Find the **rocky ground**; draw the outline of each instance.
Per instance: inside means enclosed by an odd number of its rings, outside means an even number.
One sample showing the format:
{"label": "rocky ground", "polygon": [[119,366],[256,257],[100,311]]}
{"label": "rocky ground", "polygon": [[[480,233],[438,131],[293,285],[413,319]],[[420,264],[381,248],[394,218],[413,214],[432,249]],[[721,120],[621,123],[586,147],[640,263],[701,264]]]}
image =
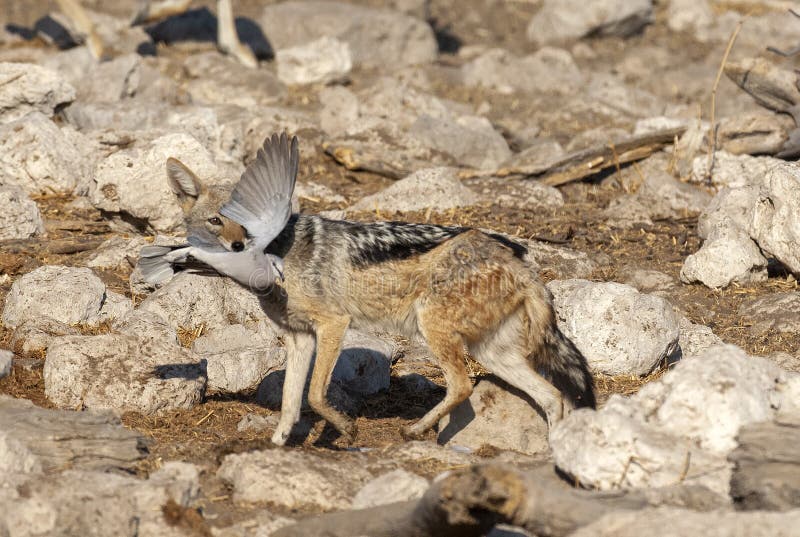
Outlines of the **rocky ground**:
{"label": "rocky ground", "polygon": [[[549,493],[579,494],[570,487],[625,491],[641,503],[604,507],[602,518],[550,525],[506,513],[455,535],[555,535],[714,534],[790,535],[800,523],[800,465],[795,442],[800,432],[800,170],[796,164],[796,61],[766,50],[800,45],[800,20],[786,13],[796,2],[772,0],[561,0],[369,0],[349,2],[234,2],[240,34],[262,60],[254,71],[217,52],[212,3],[146,28],[127,26],[136,1],[86,2],[114,58],[97,64],[50,2],[3,0],[0,22],[0,303],[0,514],[0,535],[199,535],[236,536],[313,534],[291,525],[312,515],[428,498],[451,477],[484,464],[554,477]],[[174,241],[183,231],[183,212],[164,174],[167,157],[179,158],[210,187],[230,188],[267,135],[285,130],[300,137],[299,210],[358,220],[388,219],[473,226],[508,234],[529,247],[527,259],[552,292],[560,326],[589,359],[601,403],[599,410],[574,412],[550,433],[536,408],[470,360],[476,385],[472,397],[423,442],[403,442],[399,429],[423,415],[443,396],[443,380],[425,348],[390,334],[349,333],[328,397],[358,420],[358,438],[348,447],[308,409],[287,448],[275,448],[268,440],[278,418],[285,357],[281,335],[248,291],[224,279],[183,274],[154,290],[133,269],[142,244]],[[564,501],[606,501],[599,491]],[[727,52],[725,74],[714,83]]]}

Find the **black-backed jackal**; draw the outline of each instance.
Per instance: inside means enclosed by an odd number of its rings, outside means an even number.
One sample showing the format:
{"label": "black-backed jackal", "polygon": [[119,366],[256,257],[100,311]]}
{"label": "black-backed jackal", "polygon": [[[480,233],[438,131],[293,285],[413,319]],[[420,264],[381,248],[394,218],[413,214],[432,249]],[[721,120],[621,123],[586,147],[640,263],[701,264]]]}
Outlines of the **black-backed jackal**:
{"label": "black-backed jackal", "polygon": [[[280,421],[271,440],[283,446],[300,415],[303,391],[316,348],[316,356],[308,394],[311,407],[351,442],[356,434],[354,421],[330,406],[325,395],[348,326],[397,333],[426,342],[441,368],[447,383],[446,397],[417,422],[402,431],[411,439],[422,435],[471,394],[472,386],[465,364],[466,349],[484,367],[532,398],[543,410],[552,425],[570,407],[595,405],[593,382],[585,358],[557,326],[549,293],[522,258],[526,248],[501,236],[466,228],[391,222],[365,223],[332,220],[312,215],[295,214],[264,252],[283,258],[285,279],[260,298],[269,317],[286,331],[287,365]],[[212,204],[184,200],[190,232],[198,226],[222,236],[224,244],[236,244],[230,234],[235,227],[211,226],[225,218],[211,210]],[[177,193],[181,184],[199,184],[189,169],[170,161],[170,179]],[[277,158],[291,159],[288,149]]]}

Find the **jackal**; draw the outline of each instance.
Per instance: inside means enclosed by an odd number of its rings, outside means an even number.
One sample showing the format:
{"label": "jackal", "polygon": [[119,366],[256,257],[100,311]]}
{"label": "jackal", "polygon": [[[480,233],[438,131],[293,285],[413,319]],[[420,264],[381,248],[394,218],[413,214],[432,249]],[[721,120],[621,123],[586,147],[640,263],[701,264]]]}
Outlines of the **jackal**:
{"label": "jackal", "polygon": [[[240,62],[247,67],[254,68],[258,67],[258,61],[252,51],[239,40],[235,25],[231,4],[231,0],[217,0],[218,33],[218,46],[221,52],[232,55]],[[96,60],[106,59],[109,54],[98,29],[92,19],[83,7],[81,0],[55,0],[61,11],[72,23],[77,31],[82,35],[90,52]],[[149,0],[140,0],[138,9],[132,20],[131,25],[148,23],[186,12],[190,6],[193,0],[163,0],[156,2]]]}
{"label": "jackal", "polygon": [[[463,227],[395,222],[364,223],[333,220],[314,215],[292,214],[284,228],[263,252],[283,258],[284,278],[260,298],[267,316],[286,331],[287,363],[281,417],[271,440],[283,446],[300,415],[303,391],[315,349],[316,355],[308,394],[310,406],[351,442],[356,436],[355,421],[331,407],[326,398],[331,374],[341,349],[342,339],[348,327],[394,332],[426,342],[441,368],[447,384],[445,398],[417,422],[402,431],[407,438],[419,438],[473,391],[465,363],[465,350],[490,371],[531,397],[543,410],[550,424],[561,419],[566,408],[595,405],[593,381],[584,356],[557,327],[550,295],[523,259],[526,247],[498,235]],[[288,162],[297,154],[276,152],[267,140],[265,150]],[[175,177],[194,176],[184,165],[172,172]],[[226,226],[211,228],[204,223],[204,229],[224,233]],[[279,177],[279,181],[293,181],[295,177]],[[287,164],[282,170],[298,169]],[[233,244],[229,235],[222,242]]]}

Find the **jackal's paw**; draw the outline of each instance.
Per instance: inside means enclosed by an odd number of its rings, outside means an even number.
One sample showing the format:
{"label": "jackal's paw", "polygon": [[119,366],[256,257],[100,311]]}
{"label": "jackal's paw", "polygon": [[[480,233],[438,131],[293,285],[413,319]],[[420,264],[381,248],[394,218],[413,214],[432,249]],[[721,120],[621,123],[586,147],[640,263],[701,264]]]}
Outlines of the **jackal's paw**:
{"label": "jackal's paw", "polygon": [[341,442],[347,445],[350,445],[354,443],[357,435],[357,427],[355,422],[351,421],[345,426],[339,429]]}
{"label": "jackal's paw", "polygon": [[280,428],[276,429],[271,439],[272,443],[278,446],[284,446],[287,441],[289,437],[289,431],[282,431]]}
{"label": "jackal's paw", "polygon": [[426,431],[413,426],[409,426],[401,428],[401,435],[403,439],[407,441],[420,440],[424,438]]}

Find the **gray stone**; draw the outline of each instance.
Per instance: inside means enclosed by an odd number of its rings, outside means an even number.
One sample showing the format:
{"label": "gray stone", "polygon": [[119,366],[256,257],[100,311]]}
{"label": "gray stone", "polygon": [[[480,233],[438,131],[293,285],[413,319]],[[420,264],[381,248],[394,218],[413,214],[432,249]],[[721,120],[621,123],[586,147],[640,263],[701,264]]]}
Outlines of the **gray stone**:
{"label": "gray stone", "polygon": [[273,325],[260,306],[259,298],[248,290],[227,278],[183,273],[179,273],[159,289],[146,298],[139,306],[138,311],[152,313],[163,319],[174,330],[195,328],[201,326],[206,334],[231,325],[242,325],[251,332],[256,331],[260,342],[271,341],[276,335]]}
{"label": "gray stone", "polygon": [[523,259],[536,271],[547,271],[553,274],[558,278],[579,277],[589,277],[599,264],[584,252],[566,247],[533,240],[527,241],[513,238],[528,248],[528,252]]}
{"label": "gray stone", "polygon": [[324,457],[307,452],[272,449],[225,456],[216,475],[232,486],[235,501],[256,502],[266,502],[286,508],[312,508],[325,510],[346,509],[351,506],[351,499],[372,476],[365,468],[366,457],[357,453],[342,453],[335,457],[329,455]]}
{"label": "gray stone", "polygon": [[678,218],[702,212],[708,205],[712,197],[705,191],[694,186],[677,180],[665,171],[653,171],[646,174],[643,181],[636,194],[642,203],[649,208],[651,216],[655,218]]}
{"label": "gray stone", "polygon": [[691,322],[685,317],[681,317],[680,324],[679,346],[680,354],[679,359],[693,359],[712,347],[723,344],[722,339],[715,335],[709,327]]}
{"label": "gray stone", "polygon": [[198,356],[207,362],[207,393],[237,393],[257,388],[262,379],[271,372],[285,367],[285,352],[277,346],[273,336],[258,330],[258,324],[253,331],[241,324],[233,324],[218,328],[207,335],[202,336],[195,340],[192,348]]}
{"label": "gray stone", "polygon": [[48,118],[39,112],[35,111],[23,117],[0,125],[0,186],[16,185],[29,194],[76,193],[80,194],[84,192],[94,166],[95,156],[87,139],[81,134],[68,127],[60,128]]}
{"label": "gray stone", "polygon": [[44,233],[45,229],[38,207],[35,202],[28,198],[27,194],[20,188],[14,186],[0,187],[0,206],[4,207],[0,215],[0,240],[19,239],[27,239]]}
{"label": "gray stone", "polygon": [[120,225],[124,225],[126,220],[135,220],[136,226],[160,232],[173,232],[183,229],[184,215],[175,194],[171,191],[166,174],[166,162],[169,157],[176,158],[186,165],[205,183],[222,184],[217,167],[211,154],[192,136],[180,133],[163,136],[153,141],[146,150],[133,149],[116,152],[99,163],[89,188],[89,199],[95,207],[118,217]]}
{"label": "gray stone", "polygon": [[409,133],[423,144],[435,150],[450,155],[459,164],[479,169],[496,169],[502,163],[509,159],[511,152],[504,138],[495,130],[487,119],[474,116],[462,116],[453,120],[439,119],[426,115],[421,115],[411,127]]}
{"label": "gray stone", "polygon": [[487,377],[477,383],[470,397],[440,421],[438,441],[444,444],[467,447],[477,451],[484,445],[531,454],[539,454],[548,451],[548,430],[547,421],[525,395],[492,377]]}
{"label": "gray stone", "polygon": [[185,349],[158,339],[147,339],[129,335],[112,333],[93,336],[65,336],[57,339],[48,347],[44,370],[45,393],[50,401],[60,408],[114,409],[120,411],[135,411],[150,415],[168,409],[189,408],[201,402],[206,382],[204,367],[197,356]]}
{"label": "gray stone", "polygon": [[796,356],[783,352],[774,352],[764,357],[768,360],[774,363],[783,369],[790,372],[796,373],[800,373],[800,355]]}
{"label": "gray stone", "polygon": [[347,331],[343,340],[341,354],[332,373],[332,379],[343,384],[351,392],[362,395],[371,395],[389,388],[391,362],[396,349],[384,339],[351,329]]}
{"label": "gray stone", "polygon": [[755,204],[748,230],[751,236],[764,251],[777,259],[795,274],[800,274],[800,173],[795,164],[778,161],[767,173]]}
{"label": "gray stone", "polygon": [[44,65],[64,76],[77,89],[77,100],[83,103],[116,103],[134,96],[139,88],[141,77],[142,63],[141,56],[134,53],[123,55],[104,62],[97,62],[86,48],[76,48],[65,52],[61,52],[48,58]]}
{"label": "gray stone", "polygon": [[544,0],[543,6],[534,16],[530,22],[527,32],[529,40],[539,45],[577,39],[591,35],[607,36],[612,35],[626,37],[637,33],[653,19],[653,0],[598,0],[588,3],[577,0]]}
{"label": "gray stone", "polygon": [[575,344],[587,358],[590,368],[594,371],[609,375],[645,375],[674,352],[678,342],[679,332],[679,318],[668,302],[658,296],[641,294],[632,287],[614,282],[596,283],[585,280],[555,280],[546,285],[553,295],[558,326]]}
{"label": "gray stone", "polygon": [[86,266],[93,268],[108,269],[114,270],[119,269],[132,269],[136,264],[141,248],[149,243],[144,237],[136,236],[129,238],[118,236],[114,236],[101,243],[90,255],[86,261]]}
{"label": "gray stone", "polygon": [[660,115],[664,113],[664,104],[662,100],[654,95],[644,90],[625,83],[621,78],[609,73],[595,73],[585,85],[585,95],[578,98],[583,102],[587,100],[592,103],[593,110],[615,118],[621,114],[633,118],[642,118]]}
{"label": "gray stone", "polygon": [[779,114],[765,112],[739,115],[721,120],[717,132],[719,147],[732,154],[769,155],[779,153],[789,137],[789,132],[794,129],[794,122],[790,117]]}
{"label": "gray stone", "polygon": [[634,287],[641,292],[655,294],[661,296],[669,295],[678,286],[678,282],[672,277],[667,274],[656,270],[638,269],[633,269],[623,270],[624,278],[623,283]]}
{"label": "gray stone", "polygon": [[49,317],[40,317],[38,318],[32,318],[24,321],[16,327],[11,343],[13,348],[18,352],[24,355],[43,355],[43,353],[55,338],[66,335],[79,335],[78,330],[62,322],[53,319]]}
{"label": "gray stone", "polygon": [[319,98],[321,106],[320,117],[320,125],[323,131],[332,136],[346,135],[359,118],[359,100],[353,92],[343,86],[333,86],[320,89]]}
{"label": "gray stone", "polygon": [[346,199],[341,195],[336,193],[325,185],[320,183],[311,182],[309,183],[297,183],[295,187],[295,193],[299,199],[306,199],[317,202],[321,201],[327,203],[345,203]]}
{"label": "gray stone", "polygon": [[616,141],[629,137],[630,133],[627,130],[619,128],[609,128],[605,126],[587,130],[581,132],[571,139],[566,147],[566,151],[570,153],[602,145],[607,145],[616,143]]}
{"label": "gray stone", "polygon": [[11,373],[13,358],[13,352],[6,350],[0,350],[0,379],[7,376]]}
{"label": "gray stone", "polygon": [[336,2],[318,1],[305,2],[291,1],[265,7],[259,23],[275,50],[304,45],[324,36],[336,37],[350,46],[354,66],[386,68],[431,62],[437,57],[438,48],[432,29],[425,22],[394,11]]}
{"label": "gray stone", "polygon": [[[552,208],[560,207],[564,205],[564,198],[561,192],[557,188],[542,184],[538,182],[526,180],[513,184],[506,180],[493,184],[497,186],[504,184],[504,190],[511,192],[497,195],[494,201],[500,205],[521,209]],[[498,190],[487,189],[483,190],[484,197],[490,200],[492,193]]]}
{"label": "gray stone", "polygon": [[55,109],[74,100],[76,94],[75,89],[66,82],[58,73],[40,66],[32,64],[0,62],[0,123],[5,123],[20,119],[29,113],[35,111],[40,113],[47,117],[52,117]]}
{"label": "gray stone", "polygon": [[286,96],[286,87],[270,69],[249,69],[233,58],[214,52],[208,52],[189,56],[184,62],[184,68],[189,78],[186,87],[194,103],[201,104],[237,105],[246,108],[275,104]]}
{"label": "gray stone", "polygon": [[705,240],[716,228],[734,226],[747,232],[750,222],[754,207],[759,196],[760,189],[759,185],[748,185],[734,188],[722,188],[713,198],[698,219],[698,235]]}
{"label": "gray stone", "polygon": [[0,507],[5,515],[0,522],[0,534],[24,537],[47,535],[57,537],[67,537],[71,535],[122,535],[126,536],[145,535],[157,535],[165,537],[180,537],[186,534],[179,527],[166,524],[162,509],[170,500],[179,506],[186,507],[196,501],[199,491],[199,469],[190,463],[168,461],[145,480],[130,476],[98,471],[67,470],[61,473],[32,477],[24,482],[22,495],[16,489],[0,497]]}
{"label": "gray stone", "polygon": [[544,47],[533,54],[523,57],[518,57],[503,49],[490,49],[463,66],[461,71],[464,82],[469,86],[482,86],[507,94],[517,91],[532,93],[549,92],[560,94],[572,92],[572,88],[579,87],[584,83],[585,79],[569,52],[558,48]]}
{"label": "gray stone", "polygon": [[141,309],[137,309],[120,318],[119,318],[112,323],[114,330],[120,333],[133,335],[142,338],[157,340],[174,345],[178,345],[179,343],[176,330],[163,318],[159,315],[153,312]]}
{"label": "gray stone", "polygon": [[383,211],[398,211],[402,212],[424,210],[431,207],[439,211],[477,204],[480,198],[467,187],[463,186],[456,176],[456,170],[452,168],[427,168],[419,171],[393,184],[384,190],[361,199],[348,210],[357,211],[374,211],[376,208]]}
{"label": "gray stone", "polygon": [[426,479],[410,472],[400,469],[396,469],[373,479],[365,484],[356,494],[352,502],[351,509],[364,509],[392,503],[420,499],[430,485]]}
{"label": "gray stone", "polygon": [[106,298],[106,288],[102,281],[88,268],[79,268],[56,265],[46,265],[22,276],[16,280],[6,298],[3,314],[3,322],[6,327],[15,328],[28,320],[35,321],[45,316],[67,324],[85,323],[90,324],[99,321],[100,311]]}
{"label": "gray stone", "polygon": [[723,219],[710,234],[698,252],[687,257],[680,272],[681,281],[688,283],[700,282],[709,287],[715,289],[726,287],[732,283],[745,283],[765,281],[767,277],[767,260],[761,253],[760,249],[748,236],[746,232],[736,226],[729,219]]}
{"label": "gray stone", "polygon": [[652,224],[650,207],[643,202],[639,196],[627,194],[611,200],[608,206],[603,212],[604,216],[608,219],[608,224],[612,226],[625,229],[640,226],[651,226]]}
{"label": "gray stone", "polygon": [[[532,141],[530,145],[520,152],[512,156],[503,166],[507,168],[524,170],[527,173],[536,174],[544,172],[560,161],[566,153],[560,144],[555,140],[547,138],[541,138]],[[531,184],[540,184],[530,181],[526,181]]]}
{"label": "gray stone", "polygon": [[277,67],[278,78],[285,84],[298,84],[327,83],[344,80],[352,69],[352,61],[349,45],[333,37],[325,36],[305,45],[278,50],[275,56]]}
{"label": "gray stone", "polygon": [[628,399],[614,394],[600,411],[581,409],[573,412],[552,429],[550,439],[556,465],[586,486],[606,490],[611,489],[667,486],[678,483],[703,485],[723,496],[728,496],[731,466],[725,457],[737,446],[736,435],[742,425],[772,419],[780,408],[791,404],[786,374],[773,363],[747,354],[735,346],[716,346],[694,359],[683,360],[658,380],[648,384]]}
{"label": "gray stone", "polygon": [[[783,161],[770,157],[755,157],[747,155],[734,155],[722,150],[715,151],[710,182],[716,186],[734,188],[749,185],[761,185],[768,172]],[[707,155],[700,155],[694,159],[689,180],[693,182],[706,183],[707,179],[708,162]]]}
{"label": "gray stone", "polygon": [[800,332],[800,292],[788,292],[774,293],[764,296],[746,300],[739,306],[738,314],[752,323],[749,331],[754,334],[775,333],[795,333]]}
{"label": "gray stone", "polygon": [[[665,537],[681,537],[689,535],[702,535],[710,537],[719,537],[737,535],[746,535],[750,537],[791,537],[800,523],[800,509],[783,513],[762,511],[742,512],[729,511],[699,512],[671,507],[662,507],[630,511],[617,511],[604,515],[596,521],[572,533],[570,537],[638,537],[644,535],[657,535]],[[699,2],[689,2],[694,5]]]}

